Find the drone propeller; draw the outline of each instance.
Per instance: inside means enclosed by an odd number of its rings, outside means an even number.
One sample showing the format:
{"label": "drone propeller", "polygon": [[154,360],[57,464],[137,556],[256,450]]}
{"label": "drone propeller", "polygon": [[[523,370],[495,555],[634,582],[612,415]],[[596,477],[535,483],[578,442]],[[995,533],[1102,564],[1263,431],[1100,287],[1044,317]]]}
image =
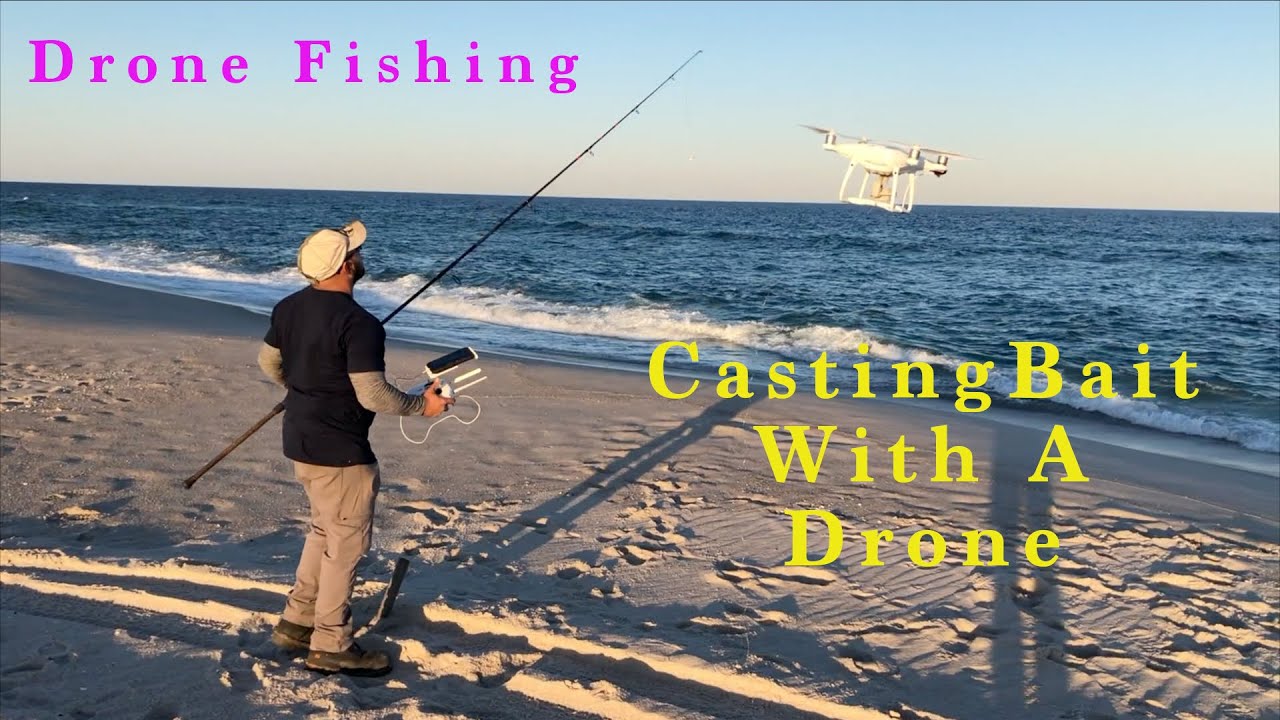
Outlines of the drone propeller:
{"label": "drone propeller", "polygon": [[865,136],[855,137],[843,134],[829,128],[822,128],[805,124],[800,124],[800,126],[811,130],[819,134],[828,135],[854,141],[861,143],[876,142]]}
{"label": "drone propeller", "polygon": [[[945,156],[949,158],[957,158],[962,159],[977,160],[978,158],[973,157],[958,153],[932,148],[922,147],[918,147],[919,151],[937,154],[941,156]],[[913,148],[918,146],[912,146]]]}
{"label": "drone propeller", "polygon": [[811,130],[819,134],[838,134],[833,130],[814,126],[805,124],[800,124],[800,126]]}

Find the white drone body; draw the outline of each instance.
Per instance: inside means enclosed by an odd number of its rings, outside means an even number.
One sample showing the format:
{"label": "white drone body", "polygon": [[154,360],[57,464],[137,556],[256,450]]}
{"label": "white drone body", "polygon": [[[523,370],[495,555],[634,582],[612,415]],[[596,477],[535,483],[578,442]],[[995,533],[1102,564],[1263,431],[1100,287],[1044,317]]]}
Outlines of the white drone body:
{"label": "white drone body", "polygon": [[[917,174],[928,171],[939,178],[948,171],[948,160],[953,157],[972,159],[957,153],[890,141],[880,142],[863,137],[841,142],[842,135],[833,130],[805,125],[809,129],[824,135],[823,149],[837,153],[850,161],[838,194],[838,200],[851,204],[878,207],[891,212],[910,213],[914,204]],[[858,196],[846,196],[847,187],[854,170],[860,166],[864,171]],[[874,175],[871,192],[867,195],[868,185]],[[905,182],[899,181],[905,175]]]}

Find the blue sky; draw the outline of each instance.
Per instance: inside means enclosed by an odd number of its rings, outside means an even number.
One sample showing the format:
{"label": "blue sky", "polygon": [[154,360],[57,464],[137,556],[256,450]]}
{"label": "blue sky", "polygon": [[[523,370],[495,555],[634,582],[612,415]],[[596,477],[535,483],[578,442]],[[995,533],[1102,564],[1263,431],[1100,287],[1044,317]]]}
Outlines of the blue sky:
{"label": "blue sky", "polygon": [[[549,191],[548,195],[833,202],[845,166],[798,123],[829,125],[848,133],[950,148],[982,159],[956,163],[945,179],[921,178],[918,203],[1280,211],[1280,3],[608,3],[346,3],[90,4],[5,2],[0,11],[0,179],[11,180],[530,194],[696,50],[704,53]],[[75,54],[72,76],[62,83],[31,84],[36,39],[65,41]],[[334,46],[315,84],[298,84],[299,40],[329,40]],[[416,40],[449,62],[450,84],[414,84]],[[171,55],[204,56],[212,81],[202,85],[173,84]],[[578,55],[572,94],[549,93],[549,61],[560,54]],[[528,55],[536,83],[497,83],[503,54]],[[146,85],[130,82],[125,63],[139,53],[158,59],[161,77]],[[233,53],[248,58],[247,81],[230,86],[213,69]],[[390,85],[376,83],[378,57],[400,55],[401,78]],[[116,55],[105,84],[90,84],[90,55]],[[365,83],[344,83],[349,41],[356,41]],[[472,53],[480,55],[481,84],[462,83]]]}

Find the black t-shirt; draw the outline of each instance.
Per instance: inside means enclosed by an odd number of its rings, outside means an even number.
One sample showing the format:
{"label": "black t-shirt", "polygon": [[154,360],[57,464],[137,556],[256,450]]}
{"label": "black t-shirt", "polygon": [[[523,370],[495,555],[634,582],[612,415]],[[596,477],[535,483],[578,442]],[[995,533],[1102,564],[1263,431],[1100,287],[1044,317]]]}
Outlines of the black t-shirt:
{"label": "black t-shirt", "polygon": [[361,307],[349,294],[307,287],[283,299],[273,309],[270,328],[263,341],[280,350],[288,389],[283,424],[283,451],[286,458],[313,465],[340,467],[375,463],[376,459],[368,440],[368,431],[376,414],[359,403],[347,373],[385,371],[385,330],[376,318]]}

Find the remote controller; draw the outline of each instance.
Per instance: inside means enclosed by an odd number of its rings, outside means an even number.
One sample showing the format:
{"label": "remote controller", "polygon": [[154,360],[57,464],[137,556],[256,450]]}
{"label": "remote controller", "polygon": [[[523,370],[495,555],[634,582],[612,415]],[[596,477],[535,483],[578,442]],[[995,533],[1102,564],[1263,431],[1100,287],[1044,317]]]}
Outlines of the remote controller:
{"label": "remote controller", "polygon": [[[477,354],[472,348],[468,347],[457,350],[430,362],[424,370],[424,379],[405,392],[415,395],[423,394],[428,386],[447,372],[466,362],[478,358]],[[436,392],[443,397],[450,399],[456,397],[456,391],[451,383],[443,380]],[[482,371],[478,368],[456,378],[455,382],[460,382],[478,374]],[[488,378],[482,377],[464,385],[457,389],[464,389]]]}

